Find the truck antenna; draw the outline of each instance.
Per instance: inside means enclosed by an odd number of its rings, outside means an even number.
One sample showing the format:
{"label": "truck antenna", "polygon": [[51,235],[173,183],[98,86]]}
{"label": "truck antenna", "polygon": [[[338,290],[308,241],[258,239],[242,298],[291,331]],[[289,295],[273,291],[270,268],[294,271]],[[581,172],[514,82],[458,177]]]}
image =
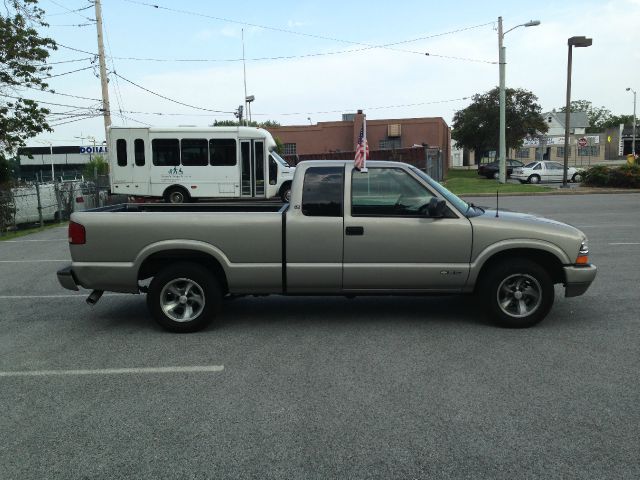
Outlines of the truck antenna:
{"label": "truck antenna", "polygon": [[496,212],[495,216],[496,218],[499,217],[499,191],[497,188],[496,193]]}

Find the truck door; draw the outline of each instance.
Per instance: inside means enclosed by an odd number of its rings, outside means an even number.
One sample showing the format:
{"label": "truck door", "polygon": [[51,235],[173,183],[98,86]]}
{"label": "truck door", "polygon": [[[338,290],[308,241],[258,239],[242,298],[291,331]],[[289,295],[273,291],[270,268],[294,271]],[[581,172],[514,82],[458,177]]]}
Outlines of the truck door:
{"label": "truck door", "polygon": [[472,236],[471,224],[467,219],[452,210],[452,218],[431,218],[427,215],[426,206],[435,194],[405,169],[394,167],[372,167],[365,173],[353,169],[350,183],[345,186],[345,194],[349,200],[345,206],[343,291],[459,291],[464,285],[468,275]]}
{"label": "truck door", "polygon": [[266,161],[264,140],[243,140],[241,143],[241,163],[240,167],[241,187],[241,197],[265,198],[265,167]]}
{"label": "truck door", "polygon": [[300,199],[300,193],[295,192],[291,200],[291,206],[286,214],[286,284],[288,293],[340,293],[342,286],[343,229],[343,194],[344,164],[337,166],[327,166],[309,167],[304,174],[303,192]]}

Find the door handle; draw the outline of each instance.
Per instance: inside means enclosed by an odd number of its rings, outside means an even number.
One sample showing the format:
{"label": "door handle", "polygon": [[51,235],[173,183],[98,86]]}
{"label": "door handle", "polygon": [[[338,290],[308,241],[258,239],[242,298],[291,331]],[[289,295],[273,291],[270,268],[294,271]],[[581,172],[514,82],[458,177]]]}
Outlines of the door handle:
{"label": "door handle", "polygon": [[360,226],[347,226],[345,230],[345,234],[354,236],[357,235],[364,235],[364,227]]}

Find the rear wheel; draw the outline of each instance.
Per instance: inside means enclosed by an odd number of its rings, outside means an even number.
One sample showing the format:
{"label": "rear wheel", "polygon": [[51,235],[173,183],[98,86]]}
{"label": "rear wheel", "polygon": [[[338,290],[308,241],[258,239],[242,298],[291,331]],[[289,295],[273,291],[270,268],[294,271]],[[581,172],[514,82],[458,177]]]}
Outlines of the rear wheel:
{"label": "rear wheel", "polygon": [[178,204],[183,203],[189,203],[190,199],[189,193],[182,187],[174,187],[167,190],[164,195],[165,202],[170,203]]}
{"label": "rear wheel", "polygon": [[212,322],[221,305],[222,295],[219,283],[211,272],[205,268],[197,264],[189,262],[181,262],[169,266],[159,272],[153,279],[149,287],[147,298],[147,304],[150,312],[158,324],[171,331],[181,333],[193,332],[203,329]]}
{"label": "rear wheel", "polygon": [[540,176],[536,175],[531,175],[528,179],[528,183],[533,184],[537,184],[541,182]]}
{"label": "rear wheel", "polygon": [[578,172],[572,176],[571,181],[574,183],[578,183],[582,182],[582,175]]}
{"label": "rear wheel", "polygon": [[554,298],[554,286],[550,276],[546,270],[538,264],[526,259],[517,259],[498,263],[491,267],[482,278],[479,291],[489,313],[499,325],[510,328],[524,328],[532,326],[540,322],[546,316],[553,304]]}

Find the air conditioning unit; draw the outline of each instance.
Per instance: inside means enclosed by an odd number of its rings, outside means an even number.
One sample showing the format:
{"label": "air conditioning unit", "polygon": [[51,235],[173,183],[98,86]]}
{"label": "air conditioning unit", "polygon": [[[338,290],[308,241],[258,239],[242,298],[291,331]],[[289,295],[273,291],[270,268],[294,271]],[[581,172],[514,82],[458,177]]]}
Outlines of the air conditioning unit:
{"label": "air conditioning unit", "polygon": [[401,135],[401,124],[389,124],[388,126],[388,130],[387,137],[391,138],[400,137]]}

